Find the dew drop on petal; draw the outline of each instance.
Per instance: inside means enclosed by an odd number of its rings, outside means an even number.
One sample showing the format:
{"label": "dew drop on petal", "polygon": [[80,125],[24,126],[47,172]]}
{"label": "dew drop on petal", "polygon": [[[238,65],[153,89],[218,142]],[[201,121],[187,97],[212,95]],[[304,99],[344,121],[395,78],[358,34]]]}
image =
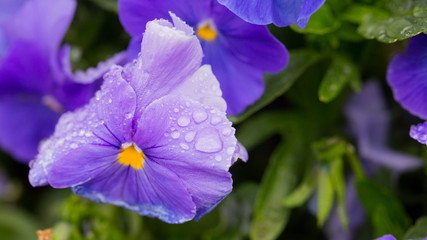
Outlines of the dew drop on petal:
{"label": "dew drop on petal", "polygon": [[222,131],[222,134],[225,136],[227,136],[231,134],[231,129],[227,127],[228,128],[224,128]]}
{"label": "dew drop on petal", "polygon": [[232,154],[233,154],[235,150],[236,149],[232,147],[228,147],[227,150],[227,154],[231,155]]}
{"label": "dew drop on petal", "polygon": [[221,118],[219,117],[213,117],[211,120],[211,124],[216,125],[221,122]]}
{"label": "dew drop on petal", "polygon": [[180,145],[182,149],[187,150],[189,149],[189,146],[187,144],[183,143],[180,144]]}
{"label": "dew drop on petal", "polygon": [[196,110],[198,111],[193,112],[193,118],[196,123],[200,123],[206,120],[207,118],[207,113],[205,111],[201,110]]}
{"label": "dew drop on petal", "polygon": [[211,153],[212,152],[217,152],[221,150],[222,148],[222,142],[215,128],[205,128],[199,132],[197,138],[196,136],[196,141],[195,146],[196,150],[203,152]]}
{"label": "dew drop on petal", "polygon": [[216,161],[221,161],[222,160],[222,156],[220,155],[216,155],[215,158]]}
{"label": "dew drop on petal", "polygon": [[176,139],[180,137],[180,133],[177,131],[175,131],[171,133],[171,137],[174,139]]}
{"label": "dew drop on petal", "polygon": [[187,133],[184,138],[185,138],[185,141],[190,142],[192,142],[194,138],[196,133],[193,131],[191,131]]}
{"label": "dew drop on petal", "polygon": [[180,118],[179,116],[178,122],[177,122],[179,126],[184,127],[189,125],[190,121],[190,119],[186,116],[181,116]]}
{"label": "dew drop on petal", "polygon": [[78,148],[78,145],[76,143],[72,143],[70,146],[70,148],[74,149]]}

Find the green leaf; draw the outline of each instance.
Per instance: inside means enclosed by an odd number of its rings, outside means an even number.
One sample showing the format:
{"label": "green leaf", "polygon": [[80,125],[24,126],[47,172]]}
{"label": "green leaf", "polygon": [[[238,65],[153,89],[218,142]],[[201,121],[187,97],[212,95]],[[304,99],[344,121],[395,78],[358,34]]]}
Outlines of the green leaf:
{"label": "green leaf", "polygon": [[280,73],[276,75],[269,75],[265,76],[265,90],[263,95],[252,105],[247,108],[241,115],[229,117],[235,124],[247,118],[251,115],[270,103],[280,96],[285,93],[300,76],[312,65],[319,61],[323,57],[315,51],[307,49],[302,50],[290,51],[290,58],[289,63],[285,70]]}
{"label": "green leaf", "polygon": [[427,216],[426,216],[419,218],[416,222],[414,226],[409,229],[406,233],[404,239],[419,239],[427,237]]}
{"label": "green leaf", "polygon": [[287,130],[297,122],[299,122],[301,117],[297,113],[289,111],[267,111],[255,115],[245,121],[240,125],[236,134],[237,139],[249,150],[258,145],[273,135],[282,133]]}
{"label": "green leaf", "polygon": [[36,232],[39,227],[32,217],[18,209],[13,208],[9,206],[7,207],[2,205],[0,208],[0,233],[1,239],[15,240],[30,239],[36,239],[37,237]]}
{"label": "green leaf", "polygon": [[337,199],[337,205],[338,213],[343,229],[347,229],[348,225],[348,219],[346,207],[346,199],[345,190],[346,182],[345,184],[344,172],[343,159],[339,158],[332,162],[331,167],[331,171],[330,173],[334,188],[336,193]]}
{"label": "green leaf", "polygon": [[375,237],[378,237],[387,234],[392,234],[398,239],[402,238],[406,230],[410,224],[410,219],[401,204],[389,190],[371,181],[364,179],[360,179],[356,181],[356,186],[358,193],[359,199],[365,208],[374,226]]}
{"label": "green leaf", "polygon": [[327,170],[328,169],[321,169],[319,173],[318,182],[318,192],[317,215],[318,223],[319,227],[323,226],[323,225],[327,218],[328,217],[333,205],[334,199],[334,189],[332,180],[331,176]]}
{"label": "green leaf", "polygon": [[312,194],[314,190],[317,185],[317,171],[309,171],[304,178],[301,184],[289,195],[283,199],[283,204],[287,207],[292,208],[300,206],[305,203]]}
{"label": "green leaf", "polygon": [[115,12],[113,13],[118,13],[118,5],[117,0],[91,0],[100,7],[108,11]]}
{"label": "green leaf", "polygon": [[282,203],[283,198],[287,196],[294,188],[298,180],[298,174],[300,167],[304,165],[304,162],[300,155],[301,153],[301,146],[296,145],[294,140],[289,140],[291,141],[282,142],[273,154],[263,178],[258,195],[256,200],[253,220],[251,225],[250,234],[251,239],[256,240],[265,240],[276,239],[283,230],[287,223],[290,215],[290,209],[284,206]]}
{"label": "green leaf", "polygon": [[336,98],[346,83],[350,83],[350,84],[356,91],[360,90],[361,83],[360,74],[358,68],[348,59],[343,57],[337,56],[333,60],[320,85],[318,94],[320,101],[325,102],[329,102]]}
{"label": "green leaf", "polygon": [[324,4],[320,9],[313,14],[311,16],[309,21],[307,25],[304,29],[299,28],[297,24],[291,25],[291,29],[299,33],[308,34],[314,34],[323,35],[332,32],[336,30],[340,27],[340,21],[334,17],[328,5]]}
{"label": "green leaf", "polygon": [[427,1],[423,0],[390,0],[387,4],[390,10],[390,16],[386,18],[377,16],[374,12],[368,12],[361,18],[363,19],[358,30],[365,38],[372,39],[376,39],[381,42],[390,43],[408,38],[416,35],[422,32],[427,33]]}
{"label": "green leaf", "polygon": [[343,139],[336,137],[330,137],[332,138],[327,138],[317,141],[312,144],[312,148],[314,151],[317,159],[322,162],[331,162],[338,158],[340,158],[346,153],[347,149],[347,144]]}

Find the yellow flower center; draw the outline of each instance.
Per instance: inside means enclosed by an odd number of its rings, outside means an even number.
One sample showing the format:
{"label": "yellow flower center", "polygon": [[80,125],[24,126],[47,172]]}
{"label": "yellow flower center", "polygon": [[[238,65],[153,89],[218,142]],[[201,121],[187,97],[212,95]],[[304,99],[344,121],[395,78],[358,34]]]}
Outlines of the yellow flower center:
{"label": "yellow flower center", "polygon": [[212,41],[216,38],[217,34],[216,28],[211,20],[209,20],[198,25],[197,34],[202,40],[210,41]]}
{"label": "yellow flower center", "polygon": [[122,165],[132,166],[135,170],[137,170],[143,167],[144,155],[141,149],[136,146],[132,143],[131,144],[127,143],[126,143],[122,145],[122,151],[119,155],[118,160]]}

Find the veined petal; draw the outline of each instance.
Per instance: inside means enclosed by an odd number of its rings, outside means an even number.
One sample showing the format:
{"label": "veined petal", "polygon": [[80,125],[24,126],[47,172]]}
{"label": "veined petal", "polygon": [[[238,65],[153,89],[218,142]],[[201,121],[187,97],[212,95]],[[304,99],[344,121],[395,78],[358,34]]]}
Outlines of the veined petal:
{"label": "veined petal", "polygon": [[53,163],[52,169],[49,174],[48,181],[51,186],[57,188],[63,188],[70,187],[84,183],[97,176],[101,172],[115,163],[121,150],[114,147],[94,144],[86,144],[75,149]]}
{"label": "veined petal", "polygon": [[404,108],[414,115],[422,118],[427,119],[427,93],[427,35],[421,33],[421,34],[411,38],[405,53],[396,55],[391,62],[387,71],[387,81],[392,89],[395,100],[401,104]]}
{"label": "veined petal", "polygon": [[299,27],[304,29],[307,24],[311,15],[315,12],[324,4],[325,0],[304,0],[304,3],[300,14],[297,21]]}
{"label": "veined petal", "polygon": [[133,140],[143,149],[145,155],[171,170],[181,178],[197,206],[197,218],[202,216],[218,204],[232,189],[232,183],[231,176],[228,172],[236,147],[237,141],[234,136],[234,130],[223,112],[211,107],[205,106],[188,98],[176,96],[167,96],[154,102],[146,109],[138,123],[138,130]]}
{"label": "veined petal", "polygon": [[37,186],[46,184],[48,174],[51,170],[53,162],[63,158],[81,146],[89,144],[113,147],[117,149],[121,149],[121,144],[127,141],[132,133],[132,124],[133,114],[135,110],[135,94],[133,90],[127,82],[121,78],[122,68],[117,66],[110,73],[97,95],[93,98],[89,104],[73,112],[69,112],[62,115],[58,122],[53,136],[43,142],[40,148],[40,153],[30,165],[31,168],[29,176],[30,181],[33,186]]}
{"label": "veined petal", "polygon": [[88,182],[73,188],[75,193],[95,201],[118,205],[146,216],[155,217],[169,223],[180,223],[193,219],[195,214],[195,206],[182,181],[176,174],[153,161],[146,158],[142,169],[136,170],[129,166],[123,166],[118,163],[112,165]]}
{"label": "veined petal", "polygon": [[[138,118],[145,107],[153,101],[167,94],[195,72],[200,66],[203,54],[198,39],[193,35],[188,35],[186,32],[178,30],[166,25],[167,22],[160,20],[155,20],[147,24],[147,29],[144,35],[141,46],[141,53],[137,61],[130,67],[125,76],[129,76],[128,80],[138,96],[137,103],[137,111],[136,116]],[[178,18],[173,21],[179,21]]]}

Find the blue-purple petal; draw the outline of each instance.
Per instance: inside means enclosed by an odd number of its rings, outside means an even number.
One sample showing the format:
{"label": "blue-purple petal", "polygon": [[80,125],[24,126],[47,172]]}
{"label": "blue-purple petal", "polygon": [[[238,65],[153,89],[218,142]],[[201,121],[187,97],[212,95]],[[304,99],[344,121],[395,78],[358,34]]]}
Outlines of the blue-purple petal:
{"label": "blue-purple petal", "polygon": [[421,33],[421,34],[411,38],[405,53],[399,54],[394,57],[389,66],[387,72],[387,81],[392,89],[395,100],[401,104],[403,108],[404,108],[414,115],[422,118],[427,119],[427,93],[427,70],[426,72],[427,64],[427,35]]}

